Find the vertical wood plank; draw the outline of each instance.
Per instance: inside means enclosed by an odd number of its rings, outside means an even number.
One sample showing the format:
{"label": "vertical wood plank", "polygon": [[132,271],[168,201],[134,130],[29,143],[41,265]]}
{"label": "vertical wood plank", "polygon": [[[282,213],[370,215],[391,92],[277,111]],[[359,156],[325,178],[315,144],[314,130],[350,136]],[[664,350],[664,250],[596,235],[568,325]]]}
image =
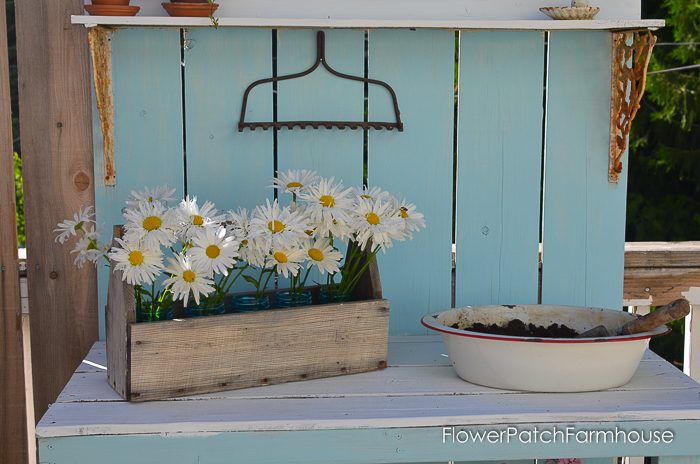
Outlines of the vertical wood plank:
{"label": "vertical wood plank", "polygon": [[[112,66],[113,74],[115,161],[117,184],[113,187],[107,187],[99,180],[95,187],[97,220],[105,242],[111,242],[112,225],[124,223],[121,212],[129,192],[166,183],[177,189],[176,195],[182,195],[184,183],[180,48],[180,29],[137,28],[133,29],[117,29],[112,35]],[[106,303],[109,268],[99,263],[99,293],[100,337],[104,338],[104,308]],[[96,137],[94,145],[95,179],[103,179],[102,146],[101,137]],[[94,114],[93,121],[94,133],[100,133],[98,116]]]}
{"label": "vertical wood plank", "polygon": [[[363,130],[321,129],[316,130],[282,129],[278,134],[278,171],[283,172],[289,169],[304,169],[315,170],[323,177],[335,177],[336,181],[342,180],[346,187],[361,186],[363,178]],[[333,76],[321,66],[311,74],[298,79],[278,83],[278,121],[298,120],[362,121],[364,109],[364,83]],[[360,77],[364,75],[364,30],[325,30],[325,48],[328,64],[337,71]],[[312,30],[279,30],[278,35],[277,62],[279,75],[300,72],[310,67],[316,59],[317,45],[317,32]],[[326,283],[325,277],[314,268],[309,275],[308,282]],[[278,287],[287,287],[286,279],[279,277]],[[291,199],[287,195],[279,197],[282,204],[288,203]],[[345,254],[345,246],[340,246],[340,252]]]}
{"label": "vertical wood plank", "polygon": [[[272,31],[265,29],[195,28],[187,32],[187,44],[185,48],[185,98],[187,154],[187,194],[198,196],[200,202],[207,200],[214,202],[220,211],[242,206],[250,209],[272,195],[272,190],[268,188],[273,172],[273,135],[271,130],[262,130],[238,132],[237,128],[244,90],[252,81],[272,76]],[[273,116],[272,105],[272,89],[270,84],[257,87],[249,96],[246,120],[271,121]]]}
{"label": "vertical wood plank", "polygon": [[557,31],[550,34],[549,77],[544,195],[543,261],[542,282],[542,304],[567,304],[621,309],[623,289],[625,210],[627,170],[623,171],[619,184],[608,183],[607,174],[609,139],[611,56],[611,33],[606,31]]}
{"label": "vertical wood plank", "polygon": [[21,464],[28,462],[27,433],[26,423],[22,321],[20,298],[19,267],[17,251],[17,240],[13,159],[12,115],[10,98],[6,14],[4,8],[0,8],[0,256],[0,437],[0,462]]}
{"label": "vertical wood plank", "polygon": [[700,463],[700,456],[667,456],[665,457],[655,457],[651,459],[652,464],[696,464]]}
{"label": "vertical wood plank", "polygon": [[459,114],[456,234],[456,305],[487,304],[538,303],[538,259],[540,216],[540,184],[542,137],[544,58],[544,39],[541,32],[510,32],[462,32],[460,43]]}
{"label": "vertical wood plank", "polygon": [[[380,186],[417,204],[420,211],[424,212],[427,228],[416,235],[411,243],[398,243],[385,255],[379,256],[384,296],[391,301],[392,310],[390,330],[392,334],[409,334],[424,333],[419,322],[420,317],[428,312],[449,308],[451,301],[451,257],[453,142],[454,33],[450,31],[424,30],[377,30],[369,33],[369,77],[386,81],[397,93],[405,132],[369,131],[369,184]],[[387,91],[376,86],[369,86],[369,120],[394,120],[393,110]]]}
{"label": "vertical wood plank", "polygon": [[[281,129],[278,135],[278,170],[283,171],[290,169],[309,169],[318,171],[320,175],[343,180],[346,186],[361,185],[363,173],[363,132],[359,130],[322,129],[291,130]],[[362,121],[364,108],[364,83],[338,78],[321,67],[309,75],[295,80],[281,81],[278,85],[278,117],[279,121],[296,120]],[[325,30],[327,62],[337,71],[361,77],[364,73],[364,31],[358,30]],[[316,30],[279,30],[278,35],[278,75],[294,73],[307,69],[314,63],[316,56]]]}
{"label": "vertical wood plank", "polygon": [[50,2],[27,0],[16,3],[17,38],[20,116],[27,236],[29,304],[31,308],[31,333],[35,407],[36,417],[41,417],[49,404],[55,399],[97,337],[97,320],[95,270],[88,265],[79,270],[74,267],[70,250],[54,242],[52,232],[57,222],[73,214],[80,206],[94,204],[93,165],[91,146],[89,61],[85,28],[70,25],[70,14],[82,14],[83,2],[79,0],[58,0]]}

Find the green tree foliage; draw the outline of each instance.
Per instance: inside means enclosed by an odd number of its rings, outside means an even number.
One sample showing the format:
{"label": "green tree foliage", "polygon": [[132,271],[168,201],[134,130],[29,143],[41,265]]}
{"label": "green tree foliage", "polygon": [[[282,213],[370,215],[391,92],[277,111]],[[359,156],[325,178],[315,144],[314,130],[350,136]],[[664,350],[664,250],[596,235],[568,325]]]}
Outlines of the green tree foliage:
{"label": "green tree foliage", "polygon": [[15,188],[16,210],[17,233],[18,237],[18,244],[20,247],[24,247],[26,242],[25,230],[24,213],[23,182],[21,170],[22,168],[22,162],[17,152],[14,152],[14,174]]}
{"label": "green tree foliage", "polygon": [[660,44],[654,49],[646,91],[640,110],[633,124],[630,140],[628,213],[627,218],[627,240],[634,241],[661,240],[700,240],[700,114],[700,69],[691,69],[660,73],[656,72],[700,63],[700,0],[645,0],[642,5],[644,18],[666,18],[668,26],[656,32]]}

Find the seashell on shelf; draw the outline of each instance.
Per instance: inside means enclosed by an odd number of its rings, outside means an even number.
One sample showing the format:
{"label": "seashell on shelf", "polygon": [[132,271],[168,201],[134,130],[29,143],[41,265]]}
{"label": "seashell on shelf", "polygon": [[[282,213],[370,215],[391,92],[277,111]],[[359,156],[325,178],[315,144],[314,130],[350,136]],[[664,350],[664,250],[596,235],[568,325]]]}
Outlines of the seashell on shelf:
{"label": "seashell on shelf", "polygon": [[539,10],[551,18],[557,20],[584,20],[593,19],[600,9],[599,7],[587,6],[572,6],[568,7],[544,7]]}

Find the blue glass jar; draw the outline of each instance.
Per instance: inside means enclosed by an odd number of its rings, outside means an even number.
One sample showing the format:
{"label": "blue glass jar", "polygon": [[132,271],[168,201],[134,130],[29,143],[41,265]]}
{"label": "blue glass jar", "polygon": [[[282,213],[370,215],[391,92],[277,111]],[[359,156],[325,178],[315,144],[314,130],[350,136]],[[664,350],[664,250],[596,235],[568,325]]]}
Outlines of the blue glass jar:
{"label": "blue glass jar", "polygon": [[162,308],[152,309],[150,305],[145,305],[136,309],[137,322],[147,322],[167,320],[171,320],[173,317],[173,311],[172,306],[167,308]]}
{"label": "blue glass jar", "polygon": [[255,295],[238,295],[233,298],[233,312],[248,312],[269,309],[270,307],[270,302],[269,297],[265,295],[258,297]]}
{"label": "blue glass jar", "polygon": [[276,302],[277,306],[283,308],[288,307],[303,306],[312,304],[312,295],[310,291],[304,291],[293,293],[289,291],[281,291],[276,294]]}
{"label": "blue glass jar", "polygon": [[223,314],[225,310],[224,303],[222,302],[214,306],[198,305],[188,305],[186,309],[186,313],[187,317],[196,317]]}
{"label": "blue glass jar", "polygon": [[330,292],[326,286],[320,288],[320,294],[319,298],[321,303],[334,303],[350,301],[352,298],[352,292],[340,292],[336,291]]}

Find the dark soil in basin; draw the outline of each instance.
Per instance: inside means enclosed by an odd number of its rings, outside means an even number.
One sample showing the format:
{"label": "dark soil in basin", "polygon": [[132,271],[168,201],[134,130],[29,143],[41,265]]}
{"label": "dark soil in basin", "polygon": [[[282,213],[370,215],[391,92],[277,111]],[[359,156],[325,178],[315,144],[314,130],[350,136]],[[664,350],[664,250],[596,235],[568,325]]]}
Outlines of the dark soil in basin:
{"label": "dark soil in basin", "polygon": [[453,324],[452,328],[482,333],[488,334],[525,337],[554,338],[575,338],[579,333],[565,325],[553,324],[547,327],[530,324],[526,324],[519,319],[509,321],[504,327],[494,324],[488,325],[477,323],[467,327],[461,327],[457,324]]}

